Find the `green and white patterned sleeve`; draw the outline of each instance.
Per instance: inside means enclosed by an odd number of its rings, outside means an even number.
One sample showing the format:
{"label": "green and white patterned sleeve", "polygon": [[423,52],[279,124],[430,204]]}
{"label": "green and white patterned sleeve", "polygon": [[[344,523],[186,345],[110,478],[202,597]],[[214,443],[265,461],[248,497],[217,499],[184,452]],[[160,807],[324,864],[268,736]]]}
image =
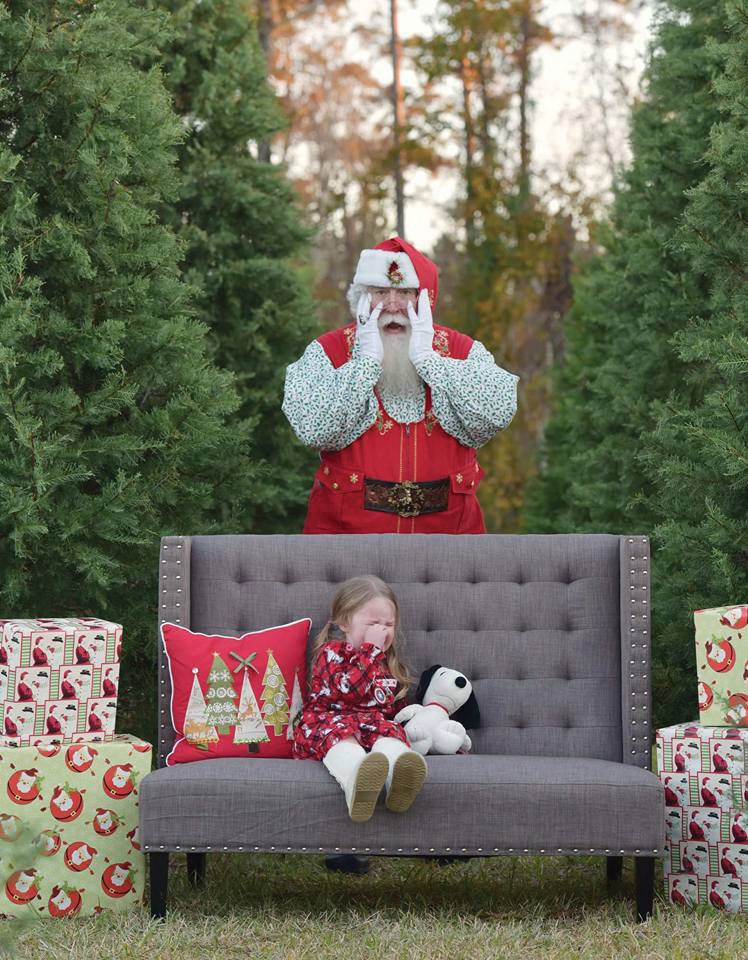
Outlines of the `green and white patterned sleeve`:
{"label": "green and white patterned sleeve", "polygon": [[378,410],[374,387],[381,373],[381,364],[375,359],[359,355],[356,343],[350,360],[338,368],[334,368],[320,343],[316,340],[309,344],[301,358],[287,367],[282,409],[300,441],[308,446],[329,450],[342,450],[364,433],[375,421]]}
{"label": "green and white patterned sleeve", "polygon": [[498,366],[490,352],[478,341],[474,341],[467,358],[463,360],[443,357],[435,353],[416,364],[419,374],[431,387],[434,412],[444,430],[468,447],[480,447],[489,441],[498,431],[507,427],[515,415],[517,407],[517,383],[520,378]]}

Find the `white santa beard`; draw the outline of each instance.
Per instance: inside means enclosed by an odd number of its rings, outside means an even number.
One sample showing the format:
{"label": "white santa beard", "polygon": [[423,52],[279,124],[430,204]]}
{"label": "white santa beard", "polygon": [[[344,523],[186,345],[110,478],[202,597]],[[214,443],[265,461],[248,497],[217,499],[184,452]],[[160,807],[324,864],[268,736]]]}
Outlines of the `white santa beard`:
{"label": "white santa beard", "polygon": [[[422,381],[409,357],[408,351],[411,333],[409,322],[403,314],[387,314],[380,316],[378,323],[380,328],[383,346],[382,369],[377,385],[383,392],[391,395],[409,397],[421,397]],[[405,333],[388,333],[383,329],[391,321],[399,321],[405,328]]]}

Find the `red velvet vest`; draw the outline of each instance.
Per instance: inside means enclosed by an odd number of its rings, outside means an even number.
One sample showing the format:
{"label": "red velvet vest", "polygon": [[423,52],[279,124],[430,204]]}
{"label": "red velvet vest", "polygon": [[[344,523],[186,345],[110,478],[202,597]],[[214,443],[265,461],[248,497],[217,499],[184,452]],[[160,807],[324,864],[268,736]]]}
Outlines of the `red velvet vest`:
{"label": "red velvet vest", "polygon": [[[375,423],[342,451],[320,451],[321,462],[314,478],[303,532],[310,534],[350,533],[441,533],[460,534],[485,533],[485,523],[475,492],[484,472],[477,462],[475,449],[466,447],[442,428],[432,409],[430,387],[425,385],[425,417],[416,423],[400,424],[390,418],[377,394],[379,408]],[[449,478],[448,504],[445,510],[413,517],[364,508],[364,478],[388,481],[429,481]],[[350,359],[355,335],[355,324],[350,324],[322,335],[318,339],[334,367],[338,368]],[[435,324],[434,350],[447,358],[466,359],[473,342],[469,336]]]}

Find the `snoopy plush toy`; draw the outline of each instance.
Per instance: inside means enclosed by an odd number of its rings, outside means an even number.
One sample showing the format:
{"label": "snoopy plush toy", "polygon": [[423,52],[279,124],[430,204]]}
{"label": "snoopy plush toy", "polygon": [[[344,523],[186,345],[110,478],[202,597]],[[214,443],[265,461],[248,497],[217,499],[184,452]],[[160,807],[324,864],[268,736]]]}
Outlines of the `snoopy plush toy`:
{"label": "snoopy plush toy", "polygon": [[395,721],[402,724],[413,749],[421,754],[451,754],[470,751],[472,744],[466,730],[480,727],[480,711],[469,680],[460,672],[435,664],[422,673],[414,698],[416,702],[405,707],[394,717]]}

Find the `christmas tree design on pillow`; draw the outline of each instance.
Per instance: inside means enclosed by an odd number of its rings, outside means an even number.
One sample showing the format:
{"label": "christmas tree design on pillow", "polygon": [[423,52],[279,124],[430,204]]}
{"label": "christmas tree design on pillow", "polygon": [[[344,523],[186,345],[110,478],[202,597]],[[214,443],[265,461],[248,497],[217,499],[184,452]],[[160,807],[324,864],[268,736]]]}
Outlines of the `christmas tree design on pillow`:
{"label": "christmas tree design on pillow", "polygon": [[311,621],[306,619],[236,637],[202,634],[171,623],[162,624],[161,632],[172,683],[171,714],[176,737],[166,765],[216,757],[291,757],[294,721],[301,711],[306,680],[306,649]]}

